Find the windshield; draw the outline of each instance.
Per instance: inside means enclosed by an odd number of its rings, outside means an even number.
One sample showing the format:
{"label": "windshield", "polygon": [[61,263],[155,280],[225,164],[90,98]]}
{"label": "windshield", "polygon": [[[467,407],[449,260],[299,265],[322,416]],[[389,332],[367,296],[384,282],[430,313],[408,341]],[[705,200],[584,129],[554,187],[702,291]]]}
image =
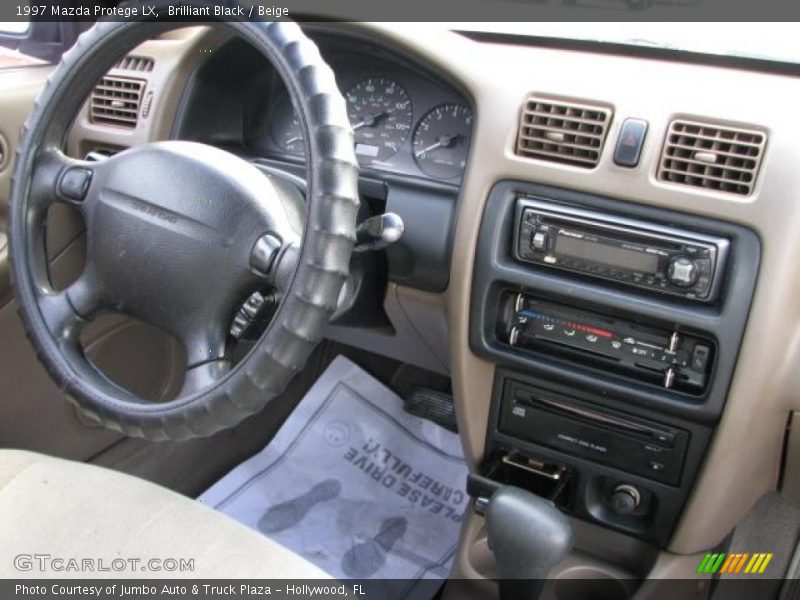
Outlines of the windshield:
{"label": "windshield", "polygon": [[794,63],[800,63],[800,39],[796,23],[651,23],[626,22],[558,23],[541,22],[487,23],[455,23],[450,25],[453,30],[487,32],[557,38],[656,47],[718,55],[735,56]]}

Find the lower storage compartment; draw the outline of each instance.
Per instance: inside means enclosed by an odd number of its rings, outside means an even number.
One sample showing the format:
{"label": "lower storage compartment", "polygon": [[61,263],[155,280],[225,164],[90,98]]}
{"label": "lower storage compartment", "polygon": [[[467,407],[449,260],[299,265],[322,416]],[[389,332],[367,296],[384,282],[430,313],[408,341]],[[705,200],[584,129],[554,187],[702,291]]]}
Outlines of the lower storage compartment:
{"label": "lower storage compartment", "polygon": [[481,499],[489,499],[493,492],[502,487],[508,485],[520,488],[552,501],[558,506],[568,507],[572,482],[572,471],[563,465],[542,460],[513,451],[500,453],[489,461],[487,467],[482,470],[483,475],[469,474],[467,490],[469,494],[478,500],[479,511]]}
{"label": "lower storage compartment", "polygon": [[491,422],[483,463],[469,477],[467,490],[474,499],[476,512],[483,513],[493,493],[504,486],[518,487],[553,502],[562,512],[586,522],[613,529],[624,534],[665,547],[671,535],[709,441],[711,428],[679,418],[626,405],[624,400],[529,375],[500,369],[497,373],[493,394]]}

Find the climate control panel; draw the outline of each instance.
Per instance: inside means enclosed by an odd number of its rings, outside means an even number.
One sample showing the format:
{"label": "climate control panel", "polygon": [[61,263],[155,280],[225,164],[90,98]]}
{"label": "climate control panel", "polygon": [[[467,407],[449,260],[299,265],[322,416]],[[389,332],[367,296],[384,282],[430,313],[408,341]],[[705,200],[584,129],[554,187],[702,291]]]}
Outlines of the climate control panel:
{"label": "climate control panel", "polygon": [[695,395],[702,394],[706,388],[714,358],[714,347],[711,341],[686,332],[664,330],[583,310],[542,301],[522,293],[508,291],[504,294],[501,303],[497,334],[501,341],[513,347],[524,350],[555,353],[565,358],[594,365],[656,385]]}

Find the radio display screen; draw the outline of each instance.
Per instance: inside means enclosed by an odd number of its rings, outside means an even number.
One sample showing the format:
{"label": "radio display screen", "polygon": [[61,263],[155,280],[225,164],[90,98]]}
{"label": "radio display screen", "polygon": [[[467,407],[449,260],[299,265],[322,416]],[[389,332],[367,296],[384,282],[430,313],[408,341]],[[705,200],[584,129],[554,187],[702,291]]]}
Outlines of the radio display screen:
{"label": "radio display screen", "polygon": [[588,241],[581,239],[560,235],[556,238],[555,253],[595,262],[641,272],[652,273],[656,272],[658,268],[658,256],[642,253],[622,248]]}

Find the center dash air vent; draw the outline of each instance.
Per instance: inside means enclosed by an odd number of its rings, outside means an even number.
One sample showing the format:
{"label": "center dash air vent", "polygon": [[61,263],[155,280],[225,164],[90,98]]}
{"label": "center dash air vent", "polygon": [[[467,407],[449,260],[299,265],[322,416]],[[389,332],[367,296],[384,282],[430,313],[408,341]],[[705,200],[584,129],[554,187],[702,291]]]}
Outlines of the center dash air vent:
{"label": "center dash air vent", "polygon": [[610,109],[604,107],[561,101],[553,101],[535,97],[528,97],[523,108],[517,142],[516,153],[521,156],[566,163],[589,168],[594,167],[599,161],[612,113]]}
{"label": "center dash air vent", "polygon": [[149,57],[131,54],[125,56],[116,63],[114,68],[124,70],[142,72],[149,72],[153,70],[154,66],[154,59]]}
{"label": "center dash air vent", "polygon": [[90,120],[94,123],[130,128],[136,127],[145,84],[142,80],[105,76],[99,82],[92,91],[90,109]]}
{"label": "center dash air vent", "polygon": [[665,141],[658,170],[658,180],[743,195],[751,194],[754,186],[766,142],[766,134],[758,131],[675,119],[670,125]]}

